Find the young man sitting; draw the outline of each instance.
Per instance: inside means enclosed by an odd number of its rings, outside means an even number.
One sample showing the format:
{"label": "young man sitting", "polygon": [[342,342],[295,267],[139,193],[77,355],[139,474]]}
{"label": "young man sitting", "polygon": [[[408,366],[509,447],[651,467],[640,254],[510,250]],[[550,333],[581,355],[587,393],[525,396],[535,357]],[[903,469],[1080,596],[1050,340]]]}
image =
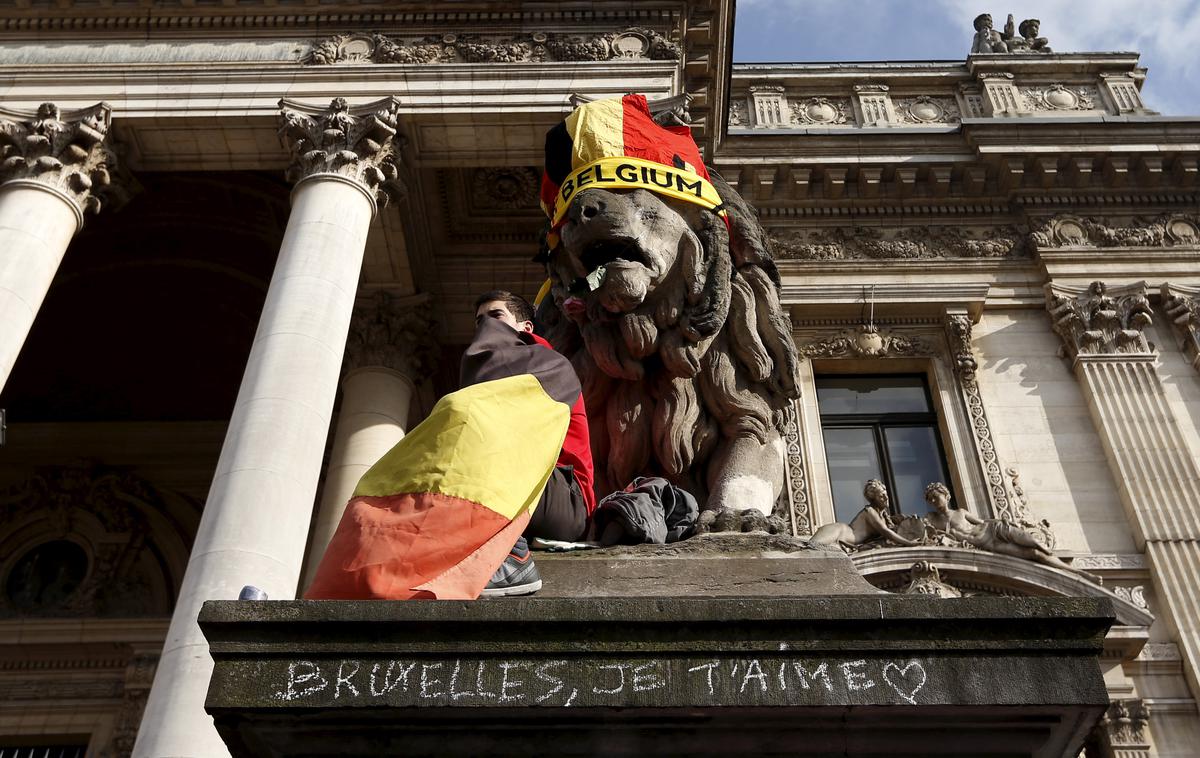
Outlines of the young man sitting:
{"label": "young man sitting", "polygon": [[[585,403],[582,394],[572,408],[570,423],[557,466],[524,533],[526,537],[575,542],[585,535],[588,518],[596,507],[593,485],[593,464]],[[504,290],[495,290],[484,293],[476,301],[476,326],[485,318],[497,319],[548,349],[553,349],[549,342],[534,333],[533,308],[524,298]]]}

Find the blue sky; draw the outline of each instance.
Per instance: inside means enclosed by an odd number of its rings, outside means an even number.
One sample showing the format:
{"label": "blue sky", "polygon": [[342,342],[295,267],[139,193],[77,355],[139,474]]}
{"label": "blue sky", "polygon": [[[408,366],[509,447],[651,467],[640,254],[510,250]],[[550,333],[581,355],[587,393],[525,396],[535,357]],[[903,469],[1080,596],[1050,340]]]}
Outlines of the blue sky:
{"label": "blue sky", "polygon": [[1148,106],[1168,115],[1200,115],[1200,0],[1006,0],[1002,5],[981,0],[738,0],[734,53],[735,62],[826,61],[965,59],[974,32],[971,20],[981,12],[990,12],[1000,28],[1010,12],[1018,21],[1032,16],[1041,19],[1041,31],[1055,51],[1137,51],[1150,72],[1142,94]]}

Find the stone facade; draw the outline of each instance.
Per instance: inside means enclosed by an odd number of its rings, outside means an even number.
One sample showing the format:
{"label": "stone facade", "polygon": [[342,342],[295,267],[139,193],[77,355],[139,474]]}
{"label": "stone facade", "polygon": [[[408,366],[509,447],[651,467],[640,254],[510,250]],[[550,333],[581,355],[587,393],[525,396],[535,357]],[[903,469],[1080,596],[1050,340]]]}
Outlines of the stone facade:
{"label": "stone facade", "polygon": [[[776,259],[799,353],[801,395],[782,416],[787,483],[776,512],[798,538],[836,520],[816,380],[837,375],[923,375],[929,387],[955,502],[974,515],[1024,524],[1079,574],[954,544],[856,551],[852,561],[872,584],[892,592],[950,597],[1044,595],[1105,597],[1117,611],[1100,660],[1112,705],[1086,742],[1087,755],[1189,756],[1200,739],[1200,519],[1200,182],[1195,123],[1149,110],[1138,93],[1146,74],[1135,54],[1051,51],[1029,26],[1033,48],[971,54],[962,63],[732,64],[733,2],[598,2],[562,11],[515,2],[459,12],[438,3],[163,4],[43,2],[0,3],[0,324],[0,404],[8,414],[0,474],[0,746],[69,736],[96,755],[220,755],[224,748],[201,706],[212,668],[195,618],[204,599],[233,599],[244,583],[288,599],[301,591],[356,478],[454,385],[457,352],[471,335],[474,295],[497,286],[532,295],[544,277],[532,258],[543,218],[536,204],[544,133],[578,102],[636,91],[690,123],[709,164],[757,208]],[[62,575],[37,574],[53,558]]]}

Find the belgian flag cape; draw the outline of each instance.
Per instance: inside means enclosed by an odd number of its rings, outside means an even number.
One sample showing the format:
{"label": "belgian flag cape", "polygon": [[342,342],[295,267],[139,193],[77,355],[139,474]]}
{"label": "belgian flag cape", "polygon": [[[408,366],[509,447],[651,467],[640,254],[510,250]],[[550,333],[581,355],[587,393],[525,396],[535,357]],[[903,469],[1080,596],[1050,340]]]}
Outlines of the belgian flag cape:
{"label": "belgian flag cape", "polygon": [[568,359],[494,319],[485,318],[463,358],[460,390],[443,397],[424,420],[364,474],[356,488],[305,597],[311,599],[476,599],[523,531],[561,452],[573,405],[580,396],[580,383]]}

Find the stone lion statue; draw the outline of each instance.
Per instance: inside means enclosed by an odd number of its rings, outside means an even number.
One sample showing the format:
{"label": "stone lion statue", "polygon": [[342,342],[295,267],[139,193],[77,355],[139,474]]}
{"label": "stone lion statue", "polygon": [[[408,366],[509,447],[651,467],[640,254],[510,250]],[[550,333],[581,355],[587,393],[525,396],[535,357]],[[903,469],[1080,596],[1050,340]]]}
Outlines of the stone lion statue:
{"label": "stone lion statue", "polygon": [[[543,250],[552,289],[538,310],[548,338],[573,361],[582,382],[589,415],[599,494],[618,490],[638,475],[660,475],[695,494],[710,516],[721,513],[719,528],[740,528],[729,513],[743,511],[742,529],[757,528],[770,516],[784,484],[784,448],[780,432],[784,407],[797,395],[797,356],[788,315],[780,305],[780,278],[753,209],[715,173],[711,178],[728,214],[730,225],[712,211],[643,189],[586,189],[573,197],[560,233],[561,242],[553,251]],[[579,293],[580,278],[600,283],[590,291]]]}

